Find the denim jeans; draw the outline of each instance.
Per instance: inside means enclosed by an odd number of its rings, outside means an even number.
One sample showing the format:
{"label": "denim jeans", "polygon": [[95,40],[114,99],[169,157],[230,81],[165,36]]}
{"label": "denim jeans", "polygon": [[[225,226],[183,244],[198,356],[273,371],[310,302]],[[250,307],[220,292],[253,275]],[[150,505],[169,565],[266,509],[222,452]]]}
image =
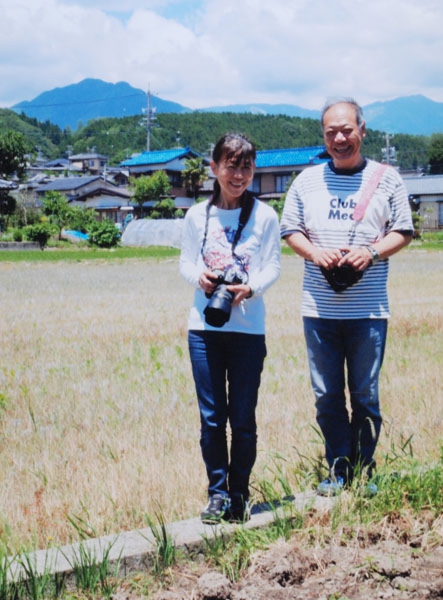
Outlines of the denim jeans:
{"label": "denim jeans", "polygon": [[[247,500],[249,496],[249,479],[256,458],[257,434],[255,411],[257,404],[261,375],[266,354],[265,336],[231,332],[189,331],[188,336],[189,350],[199,406],[201,423],[201,435],[200,442],[203,459],[205,463],[209,482],[208,491],[209,496],[217,493]],[[228,421],[231,429],[231,444],[228,452],[227,429]]]}
{"label": "denim jeans", "polygon": [[[387,333],[387,319],[347,319],[341,320],[304,317],[303,322],[312,384],[316,400],[317,421],[325,440],[326,457],[330,470],[346,479],[351,478],[354,470],[368,467],[369,475],[375,465],[374,454],[380,432],[382,420],[379,402],[379,375],[383,360]],[[349,413],[346,402],[346,373],[350,407]]]}

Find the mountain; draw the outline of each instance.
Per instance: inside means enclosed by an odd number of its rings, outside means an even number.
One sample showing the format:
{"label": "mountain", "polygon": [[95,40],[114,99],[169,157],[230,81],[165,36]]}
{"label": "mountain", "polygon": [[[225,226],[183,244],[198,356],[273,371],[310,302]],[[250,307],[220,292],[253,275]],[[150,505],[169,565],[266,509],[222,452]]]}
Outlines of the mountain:
{"label": "mountain", "polygon": [[[50,121],[63,129],[69,127],[75,131],[80,124],[86,125],[89,120],[104,117],[122,117],[142,114],[147,108],[147,93],[124,82],[113,84],[97,79],[86,79],[78,83],[44,92],[31,101],[20,102],[11,108],[18,113],[23,111],[27,116],[35,118],[41,122]],[[365,118],[369,128],[393,134],[400,133],[426,136],[443,131],[443,103],[434,102],[421,94],[382,102],[376,102],[363,107]],[[281,104],[258,104],[239,104],[199,109],[195,112],[224,112],[275,115],[281,114],[296,117],[319,119],[320,111],[305,109],[295,105]],[[193,111],[185,106],[151,95],[151,108],[160,113],[188,113]]]}
{"label": "mountain", "polygon": [[[135,88],[124,82],[114,84],[95,79],[86,79],[78,83],[44,92],[31,101],[23,101],[13,106],[12,110],[18,113],[24,112],[28,117],[35,118],[41,122],[50,121],[63,129],[68,127],[75,131],[80,124],[86,125],[89,120],[104,117],[122,117],[136,115],[142,116],[142,112],[146,112],[147,106],[147,93],[140,89]],[[171,113],[178,113],[191,112],[189,109],[179,104],[151,96],[151,107],[155,107],[158,112]]]}
{"label": "mountain", "polygon": [[367,124],[371,129],[375,129],[389,133],[405,133],[419,135],[429,135],[443,132],[443,103],[438,103],[429,99],[421,94],[412,96],[399,98],[389,101],[373,103],[364,107],[364,113]]}

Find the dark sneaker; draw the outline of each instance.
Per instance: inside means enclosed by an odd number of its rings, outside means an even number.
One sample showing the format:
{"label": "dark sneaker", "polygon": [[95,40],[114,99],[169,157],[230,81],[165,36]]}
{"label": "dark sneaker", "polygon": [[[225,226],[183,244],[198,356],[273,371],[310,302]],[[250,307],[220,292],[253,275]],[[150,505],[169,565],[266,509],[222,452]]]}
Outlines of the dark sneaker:
{"label": "dark sneaker", "polygon": [[220,522],[228,512],[230,505],[230,501],[229,497],[221,494],[215,494],[210,497],[208,503],[202,512],[200,516],[202,522],[205,523],[212,524]]}
{"label": "dark sneaker", "polygon": [[251,516],[251,511],[250,506],[248,501],[245,501],[241,498],[237,498],[233,497],[235,498],[231,498],[231,505],[227,513],[227,517],[230,522],[235,523],[244,523],[250,520]]}
{"label": "dark sneaker", "polygon": [[338,494],[343,490],[345,483],[343,477],[339,476],[327,478],[318,485],[317,490],[317,494],[324,496],[334,496]]}

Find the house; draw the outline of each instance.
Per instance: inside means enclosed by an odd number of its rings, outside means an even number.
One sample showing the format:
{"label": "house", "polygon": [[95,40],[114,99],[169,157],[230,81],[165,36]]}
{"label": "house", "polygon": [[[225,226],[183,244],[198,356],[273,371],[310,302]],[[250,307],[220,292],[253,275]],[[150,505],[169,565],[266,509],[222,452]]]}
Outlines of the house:
{"label": "house", "polygon": [[0,190],[5,190],[9,191],[11,190],[15,190],[18,188],[18,184],[15,182],[7,180],[1,179],[0,180]]}
{"label": "house", "polygon": [[408,192],[412,210],[417,211],[420,216],[424,219],[422,227],[423,231],[434,231],[443,228],[443,175],[431,175],[429,176],[403,177],[403,179]]}
{"label": "house", "polygon": [[48,177],[53,176],[57,177],[61,175],[76,173],[81,173],[82,169],[79,167],[74,165],[66,158],[60,158],[49,161],[44,161],[38,160],[34,163],[29,165],[27,168],[28,179],[31,179],[37,176],[44,176]]}
{"label": "house", "polygon": [[46,193],[52,191],[61,193],[66,196],[71,206],[81,206],[87,209],[91,208],[97,211],[101,218],[107,218],[121,224],[126,215],[127,207],[131,206],[131,192],[126,188],[118,186],[105,180],[103,176],[97,175],[95,176],[69,177],[57,178],[41,185],[35,190],[38,198],[42,198]]}
{"label": "house", "polygon": [[256,160],[256,170],[250,190],[263,200],[279,199],[284,194],[291,179],[294,174],[298,174],[306,168],[324,162],[328,159],[324,146],[313,146],[306,147],[257,151]]}
{"label": "house", "polygon": [[74,155],[70,155],[68,159],[72,166],[80,170],[85,173],[96,174],[102,173],[105,169],[109,159],[106,156],[92,152],[90,153],[86,153]]}
{"label": "house", "polygon": [[[256,172],[250,189],[262,200],[278,199],[286,191],[286,187],[294,173],[298,174],[305,168],[327,160],[324,146],[313,146],[300,148],[268,150],[258,151],[256,158]],[[168,174],[172,187],[170,195],[179,198],[184,196],[182,172],[185,167],[185,161],[189,158],[196,158],[198,154],[188,147],[158,151],[144,152],[120,163],[120,167],[128,170],[131,176],[149,175],[159,170],[163,170]],[[204,184],[199,196],[209,196],[212,192],[214,179],[209,172],[210,177]],[[204,163],[208,165],[209,161],[205,158]]]}
{"label": "house", "polygon": [[[171,185],[170,195],[174,197],[184,195],[182,171],[186,168],[186,160],[199,157],[199,154],[188,148],[176,148],[167,150],[153,151],[145,151],[120,163],[120,167],[128,171],[130,176],[136,177],[141,176],[149,176],[158,171],[164,171],[168,175]],[[209,164],[208,159],[203,159],[205,164]]]}

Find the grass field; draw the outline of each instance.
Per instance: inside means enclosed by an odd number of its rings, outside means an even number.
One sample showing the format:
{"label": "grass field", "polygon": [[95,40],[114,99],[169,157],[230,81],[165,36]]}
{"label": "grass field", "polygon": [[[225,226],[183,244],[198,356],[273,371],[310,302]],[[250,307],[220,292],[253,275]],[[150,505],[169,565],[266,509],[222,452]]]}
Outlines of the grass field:
{"label": "grass field", "polygon": [[[148,516],[160,510],[168,521],[197,515],[205,499],[206,478],[199,448],[199,420],[187,349],[186,322],[193,291],[178,275],[178,256],[111,260],[87,255],[80,260],[0,261],[1,342],[0,381],[0,537],[8,552],[78,541],[79,535],[98,535],[146,526]],[[379,464],[397,462],[403,454],[414,455],[420,462],[431,463],[441,456],[443,433],[443,253],[408,249],[391,259],[390,292],[392,313],[381,390],[384,425],[377,456]],[[252,485],[258,497],[264,481],[286,480],[294,491],[314,482],[308,479],[324,449],[315,427],[313,397],[309,381],[300,314],[302,260],[294,256],[283,255],[281,278],[267,294],[268,355],[263,375],[258,413],[259,453]]]}

